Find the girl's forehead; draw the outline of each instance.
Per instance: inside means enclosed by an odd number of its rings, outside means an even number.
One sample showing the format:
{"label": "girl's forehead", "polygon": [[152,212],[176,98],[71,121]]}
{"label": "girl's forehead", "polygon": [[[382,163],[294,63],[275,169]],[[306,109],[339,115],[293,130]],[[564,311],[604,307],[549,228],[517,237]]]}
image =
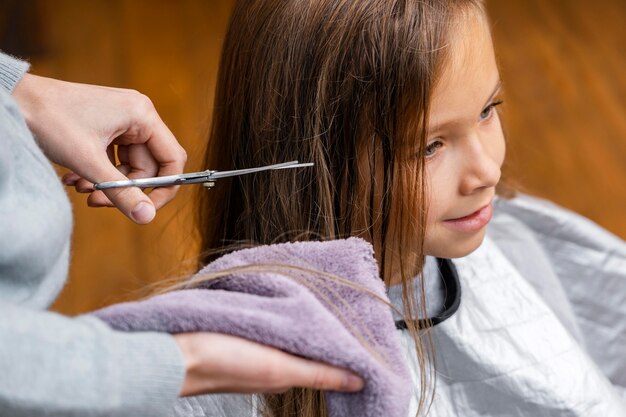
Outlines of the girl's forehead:
{"label": "girl's forehead", "polygon": [[431,126],[446,122],[451,119],[472,115],[485,104],[499,83],[499,75],[488,22],[486,17],[473,13],[460,20],[452,26],[441,69],[441,73],[434,88],[430,104]]}
{"label": "girl's forehead", "polygon": [[489,59],[489,55],[493,55],[493,45],[489,21],[483,11],[472,9],[465,13],[461,14],[450,23],[448,36],[448,40],[445,47],[444,59],[442,70],[441,79],[451,78],[462,69],[468,66],[484,65],[483,59]]}

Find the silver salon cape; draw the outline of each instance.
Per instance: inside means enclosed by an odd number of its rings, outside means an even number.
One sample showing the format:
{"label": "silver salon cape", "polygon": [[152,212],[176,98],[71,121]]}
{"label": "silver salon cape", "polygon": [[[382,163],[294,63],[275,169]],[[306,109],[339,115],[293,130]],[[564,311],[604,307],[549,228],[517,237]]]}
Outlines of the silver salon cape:
{"label": "silver salon cape", "polygon": [[[626,417],[626,243],[585,218],[542,200],[521,195],[511,200],[498,199],[495,203],[494,217],[488,228],[487,236],[481,247],[467,257],[454,260],[460,285],[461,301],[454,315],[430,329],[435,343],[436,371],[434,399],[428,417],[563,417]],[[215,395],[181,399],[172,413],[177,416],[221,416],[256,417],[253,396]],[[419,376],[410,337],[405,330],[397,330],[406,350],[406,357],[414,378],[415,395],[411,402],[409,416],[415,416],[419,392]]]}
{"label": "silver salon cape", "polygon": [[[458,310],[449,318],[431,329],[435,344],[436,368],[435,395],[429,417],[463,416],[602,417],[626,417],[626,243],[588,220],[545,201],[521,195],[509,201],[498,200],[495,205],[495,216],[488,228],[487,237],[481,247],[467,257],[454,260],[461,288],[461,300]],[[409,361],[414,355],[408,335],[402,334]],[[410,415],[415,416],[417,393],[412,402]],[[412,363],[413,377],[417,381],[416,366]]]}

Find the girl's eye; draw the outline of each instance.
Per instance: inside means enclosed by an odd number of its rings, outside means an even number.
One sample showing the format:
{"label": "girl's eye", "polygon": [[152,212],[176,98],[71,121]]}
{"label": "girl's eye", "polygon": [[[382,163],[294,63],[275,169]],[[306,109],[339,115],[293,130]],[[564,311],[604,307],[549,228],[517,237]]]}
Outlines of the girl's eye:
{"label": "girl's eye", "polygon": [[443,144],[441,141],[435,140],[427,145],[425,149],[425,157],[428,158],[433,156],[436,152]]}
{"label": "girl's eye", "polygon": [[489,119],[492,115],[495,108],[497,106],[503,103],[503,101],[499,100],[488,105],[480,114],[480,118],[481,120],[485,120]]}

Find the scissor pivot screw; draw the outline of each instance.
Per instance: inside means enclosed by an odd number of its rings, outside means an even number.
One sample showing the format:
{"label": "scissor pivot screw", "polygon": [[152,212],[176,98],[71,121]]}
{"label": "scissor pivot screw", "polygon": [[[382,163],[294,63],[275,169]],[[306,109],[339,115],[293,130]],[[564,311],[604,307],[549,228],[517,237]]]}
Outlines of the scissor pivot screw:
{"label": "scissor pivot screw", "polygon": [[211,182],[206,182],[202,183],[203,186],[208,189],[213,188],[215,186],[215,182],[213,181],[209,181]]}

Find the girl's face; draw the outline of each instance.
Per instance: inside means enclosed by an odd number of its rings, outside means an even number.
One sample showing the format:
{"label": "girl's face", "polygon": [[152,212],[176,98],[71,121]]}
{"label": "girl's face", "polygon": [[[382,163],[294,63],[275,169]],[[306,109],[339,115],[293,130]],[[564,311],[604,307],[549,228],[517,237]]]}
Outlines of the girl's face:
{"label": "girl's face", "polygon": [[471,17],[452,38],[450,54],[442,76],[434,90],[431,103],[426,153],[426,171],[429,201],[425,241],[425,254],[449,258],[464,256],[478,248],[484,238],[486,227],[492,216],[492,202],[500,175],[505,153],[505,143],[499,117],[495,107],[499,104],[500,81],[491,38],[486,19]]}

